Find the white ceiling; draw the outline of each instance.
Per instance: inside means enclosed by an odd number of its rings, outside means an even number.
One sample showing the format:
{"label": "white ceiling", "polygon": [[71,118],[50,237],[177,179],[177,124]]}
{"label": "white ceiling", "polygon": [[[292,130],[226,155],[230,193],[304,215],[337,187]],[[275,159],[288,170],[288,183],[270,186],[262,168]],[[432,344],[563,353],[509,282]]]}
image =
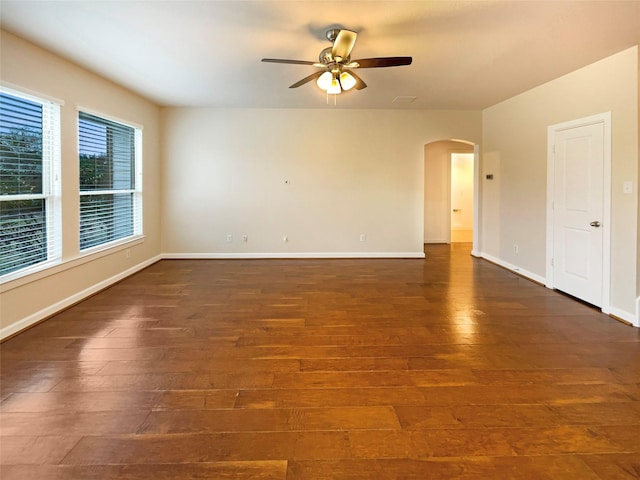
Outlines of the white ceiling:
{"label": "white ceiling", "polygon": [[[327,108],[324,93],[312,82],[294,90],[287,87],[316,70],[311,66],[260,63],[262,57],[286,58],[316,61],[321,50],[331,44],[323,36],[329,27],[343,27],[359,32],[352,59],[382,56],[413,56],[412,66],[358,70],[368,88],[338,96],[338,108],[481,109],[619,51],[640,43],[640,0],[610,1],[339,1],[309,0],[263,1],[153,1],[60,1],[0,0],[2,28],[42,46],[128,88],[163,106],[193,106],[279,108]],[[396,96],[416,96],[414,103],[392,104]]]}

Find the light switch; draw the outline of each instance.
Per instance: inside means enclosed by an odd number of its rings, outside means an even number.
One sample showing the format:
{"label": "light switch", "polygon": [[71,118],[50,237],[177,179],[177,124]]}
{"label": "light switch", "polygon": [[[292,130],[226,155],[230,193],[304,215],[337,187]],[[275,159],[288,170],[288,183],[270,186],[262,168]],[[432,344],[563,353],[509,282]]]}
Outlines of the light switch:
{"label": "light switch", "polygon": [[632,194],[633,190],[632,183],[632,181],[624,181],[623,184],[623,193],[626,194]]}

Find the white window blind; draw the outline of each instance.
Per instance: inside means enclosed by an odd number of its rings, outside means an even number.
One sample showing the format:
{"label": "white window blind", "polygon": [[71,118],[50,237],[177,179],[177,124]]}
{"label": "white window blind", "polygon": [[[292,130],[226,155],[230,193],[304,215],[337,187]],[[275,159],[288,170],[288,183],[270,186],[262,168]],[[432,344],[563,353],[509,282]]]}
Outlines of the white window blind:
{"label": "white window blind", "polygon": [[91,114],[79,112],[80,223],[80,250],[86,250],[99,246],[125,240],[142,234],[142,201],[140,169],[140,146],[141,130]]}
{"label": "white window blind", "polygon": [[1,87],[0,92],[0,279],[6,281],[59,262],[61,255],[60,169],[60,106],[53,102]]}

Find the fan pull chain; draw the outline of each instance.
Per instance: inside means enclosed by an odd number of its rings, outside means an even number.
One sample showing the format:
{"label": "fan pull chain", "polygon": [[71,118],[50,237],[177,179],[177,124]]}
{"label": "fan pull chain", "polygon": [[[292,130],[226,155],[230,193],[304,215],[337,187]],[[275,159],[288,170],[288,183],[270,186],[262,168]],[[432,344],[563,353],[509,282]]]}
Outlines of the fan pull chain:
{"label": "fan pull chain", "polygon": [[[335,94],[333,94],[334,102],[334,107],[337,106],[337,95]],[[329,95],[330,95],[327,91],[326,93],[326,104],[329,105]]]}

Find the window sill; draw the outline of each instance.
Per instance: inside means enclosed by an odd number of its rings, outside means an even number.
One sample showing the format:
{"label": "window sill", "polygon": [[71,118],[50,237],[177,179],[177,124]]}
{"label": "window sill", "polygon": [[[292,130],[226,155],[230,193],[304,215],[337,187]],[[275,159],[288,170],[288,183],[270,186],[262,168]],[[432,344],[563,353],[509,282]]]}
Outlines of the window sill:
{"label": "window sill", "polygon": [[143,243],[145,239],[144,235],[134,237],[131,237],[121,242],[116,243],[112,243],[107,246],[101,246],[92,248],[82,252],[77,257],[67,260],[62,260],[58,262],[45,263],[41,265],[18,272],[14,275],[8,273],[5,278],[0,281],[0,294],[22,286],[85,264],[106,256],[111,255]]}

